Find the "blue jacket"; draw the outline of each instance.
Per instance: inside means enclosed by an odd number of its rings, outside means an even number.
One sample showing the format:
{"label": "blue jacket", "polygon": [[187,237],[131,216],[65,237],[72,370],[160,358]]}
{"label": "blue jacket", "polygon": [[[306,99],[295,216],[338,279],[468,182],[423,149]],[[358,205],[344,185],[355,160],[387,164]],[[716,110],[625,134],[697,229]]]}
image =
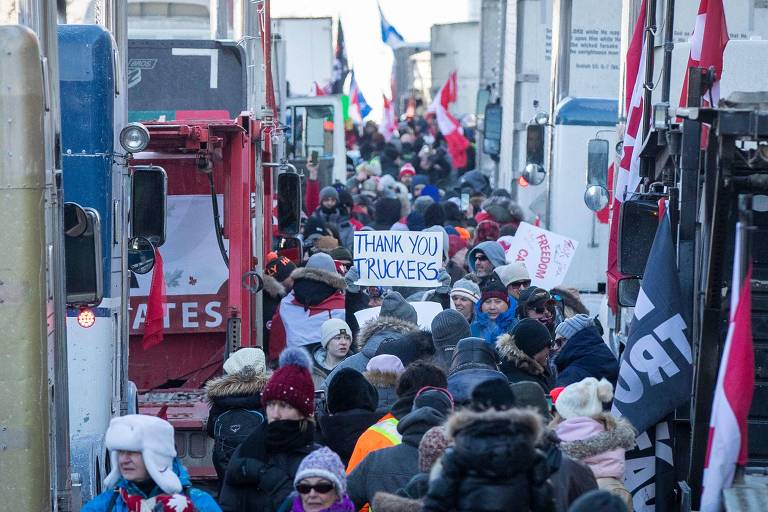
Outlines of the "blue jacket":
{"label": "blue jacket", "polygon": [[[186,470],[176,458],[173,465],[173,470],[179,477],[186,493],[192,501],[198,512],[221,512],[221,510],[212,497],[203,491],[191,487],[191,482],[188,474]],[[115,489],[110,489],[101,493],[83,507],[80,512],[110,512],[108,508],[113,496],[115,493]],[[157,486],[150,496],[144,495],[133,483],[121,478],[116,485],[117,489],[126,488],[129,494],[134,495],[143,495],[146,499],[163,493]],[[113,512],[127,512],[127,508],[121,497],[118,496],[112,509]]]}
{"label": "blue jacket", "polygon": [[475,306],[475,318],[470,327],[472,336],[479,337],[485,339],[487,343],[494,345],[498,336],[508,332],[519,322],[516,317],[517,301],[513,298],[509,296],[510,308],[505,312],[499,314],[495,320],[491,320],[486,313],[483,313],[480,308],[480,301]]}
{"label": "blue jacket", "polygon": [[595,327],[587,327],[572,335],[555,358],[555,364],[558,371],[556,382],[556,387],[565,386],[580,381],[587,377],[593,377],[597,379],[605,378],[615,386],[618,378],[618,361],[603,340]]}

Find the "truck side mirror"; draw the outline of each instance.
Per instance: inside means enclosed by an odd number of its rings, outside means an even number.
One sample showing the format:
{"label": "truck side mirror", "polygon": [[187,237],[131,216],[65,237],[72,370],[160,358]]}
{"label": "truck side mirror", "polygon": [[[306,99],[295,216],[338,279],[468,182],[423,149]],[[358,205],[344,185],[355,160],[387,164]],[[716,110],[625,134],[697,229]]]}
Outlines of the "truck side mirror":
{"label": "truck side mirror", "polygon": [[524,179],[531,185],[540,185],[544,180],[546,176],[546,170],[544,166],[545,125],[541,124],[529,124],[526,129],[526,165],[522,174]]}
{"label": "truck side mirror", "polygon": [[484,123],[483,146],[483,151],[494,159],[498,159],[500,152],[500,143],[502,128],[502,107],[497,103],[490,103],[485,106]]}
{"label": "truck side mirror", "polygon": [[622,203],[620,216],[618,250],[618,265],[621,273],[628,276],[642,277],[644,272],[649,253],[658,227],[659,217],[658,203],[656,198],[629,199]]}
{"label": "truck side mirror", "polygon": [[278,230],[281,235],[297,235],[300,231],[301,201],[301,177],[298,173],[291,171],[284,171],[277,175],[278,224]]}
{"label": "truck side mirror", "polygon": [[586,188],[584,195],[584,201],[586,205],[590,210],[595,211],[601,210],[607,206],[609,201],[607,178],[607,173],[609,162],[609,144],[606,139],[589,139],[588,146],[587,179]]}
{"label": "truck side mirror", "polygon": [[131,238],[143,237],[157,247],[163,246],[166,236],[167,186],[167,174],[163,168],[156,166],[137,166],[132,168],[131,202],[130,213],[130,228]]}
{"label": "truck side mirror", "polygon": [[634,277],[624,278],[619,280],[617,289],[618,303],[621,307],[635,307],[641,286],[641,279]]}
{"label": "truck side mirror", "polygon": [[[66,299],[67,305],[73,307],[98,305],[103,297],[103,276],[102,247],[100,219],[97,211],[91,208],[82,208],[75,203],[65,203],[65,238],[64,242],[65,256],[66,290]],[[79,219],[84,219],[84,226],[78,223]],[[73,218],[77,223],[73,224]]]}
{"label": "truck side mirror", "polygon": [[128,259],[127,266],[133,273],[141,275],[145,274],[152,270],[155,262],[155,248],[149,240],[143,237],[136,237],[130,239],[128,243],[127,255]]}

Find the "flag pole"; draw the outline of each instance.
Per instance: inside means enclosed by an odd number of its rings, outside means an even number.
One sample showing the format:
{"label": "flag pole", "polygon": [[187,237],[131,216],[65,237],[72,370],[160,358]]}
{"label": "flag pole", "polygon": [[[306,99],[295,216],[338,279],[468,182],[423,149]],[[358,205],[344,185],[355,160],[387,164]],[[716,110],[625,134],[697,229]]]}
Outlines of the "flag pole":
{"label": "flag pole", "polygon": [[670,105],[670,99],[671,69],[672,63],[672,53],[674,49],[674,18],[675,0],[666,0],[664,26],[664,52],[661,102]]}
{"label": "flag pole", "polygon": [[[652,94],[654,87],[653,81],[654,77],[654,52],[655,34],[657,30],[656,23],[656,4],[657,0],[647,0],[646,4],[645,29],[645,60],[642,121],[642,136],[639,143],[635,143],[638,150],[642,147],[650,131],[652,120]],[[641,191],[644,191],[644,185],[643,180],[651,175],[652,160],[642,158],[640,163]]]}

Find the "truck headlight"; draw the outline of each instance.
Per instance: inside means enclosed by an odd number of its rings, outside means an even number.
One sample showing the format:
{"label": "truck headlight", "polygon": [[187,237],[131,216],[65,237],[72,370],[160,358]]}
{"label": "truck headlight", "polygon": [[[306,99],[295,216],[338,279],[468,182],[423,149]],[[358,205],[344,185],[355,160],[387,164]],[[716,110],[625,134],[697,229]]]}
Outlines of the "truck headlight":
{"label": "truck headlight", "polygon": [[124,150],[129,153],[138,153],[143,151],[148,145],[150,138],[147,128],[142,123],[130,123],[121,130],[119,138],[120,143]]}

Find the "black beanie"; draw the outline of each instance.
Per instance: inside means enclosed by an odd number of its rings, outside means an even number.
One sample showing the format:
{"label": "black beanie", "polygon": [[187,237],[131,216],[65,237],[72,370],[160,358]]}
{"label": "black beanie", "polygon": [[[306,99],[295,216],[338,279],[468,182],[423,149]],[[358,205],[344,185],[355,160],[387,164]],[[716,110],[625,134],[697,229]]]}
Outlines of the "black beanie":
{"label": "black beanie", "polygon": [[541,323],[534,319],[526,318],[519,321],[509,333],[514,339],[515,344],[527,355],[531,357],[551,345],[551,336],[549,330]]}
{"label": "black beanie", "polygon": [[503,410],[511,409],[517,405],[515,395],[506,379],[491,379],[480,382],[472,389],[471,396],[471,408],[477,411],[481,411],[490,409]]}
{"label": "black beanie", "polygon": [[410,395],[414,395],[421,389],[428,386],[443,388],[448,388],[447,378],[443,370],[433,364],[422,361],[416,361],[406,367],[405,372],[399,376],[396,388],[396,393],[398,397]]}
{"label": "black beanie", "polygon": [[371,411],[375,411],[378,405],[378,392],[376,388],[368,382],[362,374],[353,368],[342,368],[335,375],[328,385],[327,394],[327,406],[329,413],[334,414],[354,409],[363,409]]}
{"label": "black beanie", "polygon": [[443,226],[446,221],[446,217],[445,212],[443,206],[439,203],[433,203],[427,207],[424,213],[424,220],[426,226]]}
{"label": "black beanie", "polygon": [[402,206],[400,201],[398,199],[385,197],[378,200],[374,205],[375,211],[374,216],[376,224],[384,226],[388,229],[394,224],[399,221]]}

